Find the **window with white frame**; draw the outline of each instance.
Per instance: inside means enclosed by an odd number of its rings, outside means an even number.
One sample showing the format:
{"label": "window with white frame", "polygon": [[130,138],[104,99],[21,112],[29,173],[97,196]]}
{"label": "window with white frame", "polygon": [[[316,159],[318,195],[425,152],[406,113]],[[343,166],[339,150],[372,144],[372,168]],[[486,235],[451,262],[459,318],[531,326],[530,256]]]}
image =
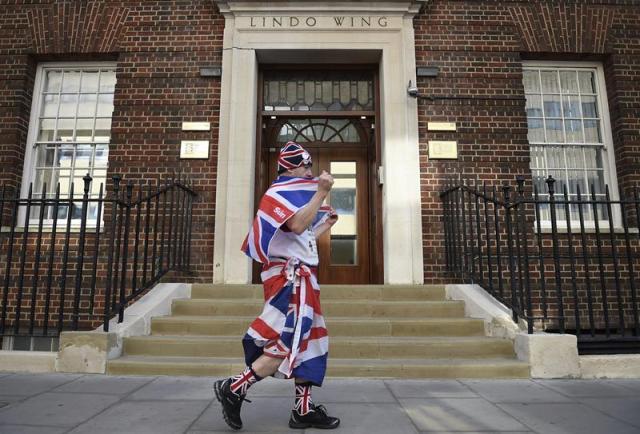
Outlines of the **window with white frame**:
{"label": "window with white frame", "polygon": [[[114,63],[92,63],[66,64],[42,64],[38,67],[35,84],[34,101],[30,125],[28,162],[25,166],[24,194],[29,183],[33,183],[33,196],[40,197],[43,193],[48,198],[54,197],[59,183],[61,198],[68,198],[74,183],[74,198],[82,198],[84,183],[82,178],[88,173],[93,179],[90,193],[91,197],[97,197],[101,183],[106,181],[114,93],[116,80]],[[68,207],[63,206],[58,209],[57,217],[53,215],[53,207],[47,207],[45,219],[67,219]],[[95,220],[97,216],[97,204],[93,203],[88,210],[88,220]],[[81,218],[81,207],[79,203],[72,211],[72,219]],[[37,218],[37,210],[33,210],[31,218]]]}
{"label": "window with white frame", "polygon": [[[605,199],[605,185],[609,185],[612,198],[617,198],[615,168],[612,157],[611,144],[603,71],[599,65],[534,63],[530,62],[523,65],[523,76],[528,124],[528,139],[530,144],[531,166],[534,184],[537,188],[541,200],[548,200],[548,188],[545,181],[550,174],[555,180],[556,199],[562,199],[565,187],[570,201],[577,200],[578,189],[583,200],[590,200],[594,192],[597,200]],[[590,226],[593,222],[594,215],[592,206],[582,206],[583,218]],[[540,218],[543,223],[551,223],[549,206],[542,206]],[[609,220],[605,205],[597,206],[598,220]],[[557,222],[566,222],[565,206],[557,206]],[[570,221],[579,222],[578,206],[570,205]]]}

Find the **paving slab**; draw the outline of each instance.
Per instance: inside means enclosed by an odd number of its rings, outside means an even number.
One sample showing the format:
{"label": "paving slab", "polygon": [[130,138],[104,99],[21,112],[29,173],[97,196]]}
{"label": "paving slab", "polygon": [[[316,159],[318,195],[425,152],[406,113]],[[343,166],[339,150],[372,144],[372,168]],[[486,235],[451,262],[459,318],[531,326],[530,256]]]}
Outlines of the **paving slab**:
{"label": "paving slab", "polygon": [[104,394],[125,395],[144,385],[153,381],[157,377],[146,377],[124,376],[123,377],[102,375],[86,375],[82,377],[53,389],[54,392],[94,393]]}
{"label": "paving slab", "polygon": [[571,399],[542,385],[530,380],[461,380],[461,382],[482,397],[494,403],[541,402],[571,402]]}
{"label": "paving slab", "polygon": [[580,402],[596,410],[606,414],[614,418],[636,426],[640,433],[640,397],[634,398],[581,398]]}
{"label": "paving slab", "polygon": [[0,412],[0,426],[4,424],[57,426],[62,427],[72,427],[84,421],[97,414],[109,406],[118,401],[118,397],[113,395],[56,393],[48,392],[30,398],[16,405],[11,406]]}
{"label": "paving slab", "polygon": [[409,416],[421,432],[444,431],[470,431],[474,430],[491,432],[528,430],[528,428],[496,406],[480,398],[443,398],[421,399],[411,398],[399,400]]}
{"label": "paving slab", "polygon": [[[350,404],[346,403],[344,404],[328,406],[329,414],[341,418],[341,424],[339,428],[334,431],[338,434],[369,434],[373,433],[396,434],[414,434],[418,432],[415,426],[400,406],[396,404],[384,403],[358,403]],[[306,429],[304,434],[326,432],[326,430],[310,429]],[[288,432],[295,432],[289,429]]]}
{"label": "paving slab", "polygon": [[183,433],[210,403],[208,401],[186,400],[168,401],[124,401],[117,404],[69,432],[71,434],[82,434],[86,433],[99,434],[125,433],[130,434],[170,434]]}
{"label": "paving slab", "polygon": [[395,403],[396,399],[386,386],[383,381],[378,381],[351,379],[342,379],[340,380],[326,380],[322,387],[315,387],[312,390],[314,402],[325,404],[336,403]]}
{"label": "paving slab", "polygon": [[20,395],[8,395],[0,394],[0,408],[4,407],[10,404],[22,401],[28,398],[28,396]]}
{"label": "paving slab", "polygon": [[385,380],[385,382],[395,397],[400,398],[433,398],[437,397],[460,398],[474,398],[479,396],[474,391],[470,390],[467,386],[456,380]]}
{"label": "paving slab", "polygon": [[[290,398],[266,397],[253,397],[249,398],[252,402],[244,402],[242,408],[243,432],[270,432],[283,433],[289,431],[288,422],[293,400]],[[231,430],[225,422],[222,415],[221,404],[215,399],[211,404],[197,420],[193,424],[190,428],[191,430],[212,431],[224,431],[229,432]]]}
{"label": "paving slab", "polygon": [[610,417],[583,404],[571,403],[534,404],[528,403],[517,403],[513,404],[497,404],[498,406],[536,432],[547,434],[600,434],[604,433],[627,434],[638,434],[638,428],[634,426]]}
{"label": "paving slab", "polygon": [[640,379],[612,379],[608,381],[616,385],[631,389],[638,393],[640,393]]}
{"label": "paving slab", "polygon": [[532,380],[537,383],[569,397],[613,397],[632,396],[637,393],[615,381],[607,380]]}
{"label": "paving slab", "polygon": [[129,396],[127,400],[210,400],[214,399],[214,394],[212,386],[214,379],[207,377],[202,378],[192,377],[158,377],[153,380]]}
{"label": "paving slab", "polygon": [[29,396],[38,394],[47,391],[78,378],[82,375],[74,374],[33,374],[22,373],[10,375],[0,378],[0,390],[3,395],[18,395]]}
{"label": "paving slab", "polygon": [[0,425],[0,432],[9,434],[60,434],[65,432],[69,429],[67,428],[48,426],[40,426],[18,425]]}

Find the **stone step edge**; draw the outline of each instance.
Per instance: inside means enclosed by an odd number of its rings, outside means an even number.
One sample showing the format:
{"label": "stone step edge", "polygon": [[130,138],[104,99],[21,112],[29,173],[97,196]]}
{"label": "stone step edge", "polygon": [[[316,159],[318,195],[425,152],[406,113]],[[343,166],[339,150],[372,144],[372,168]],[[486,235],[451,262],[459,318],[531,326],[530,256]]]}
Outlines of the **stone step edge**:
{"label": "stone step edge", "polygon": [[[513,345],[513,342],[507,339],[483,336],[428,336],[424,337],[390,336],[329,336],[331,340],[341,343],[345,342],[382,343],[388,344],[399,343],[405,344],[416,343],[424,344],[433,343],[449,343],[456,344],[475,343],[479,342],[484,343],[489,343],[500,342],[506,345]],[[159,342],[175,340],[183,342],[188,341],[193,342],[240,341],[242,337],[219,335],[148,335],[146,336],[140,336],[124,337],[124,340],[131,342],[140,341],[154,341]]]}

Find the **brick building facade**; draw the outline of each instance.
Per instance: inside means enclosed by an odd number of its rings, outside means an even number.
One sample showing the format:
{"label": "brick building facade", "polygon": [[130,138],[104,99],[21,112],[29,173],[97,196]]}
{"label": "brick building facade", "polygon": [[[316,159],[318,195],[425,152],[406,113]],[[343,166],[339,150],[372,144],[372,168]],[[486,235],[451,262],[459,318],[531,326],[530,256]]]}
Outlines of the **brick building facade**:
{"label": "brick building facade", "polygon": [[[233,109],[226,116],[220,113],[245,95],[254,109],[249,117],[259,124],[273,115],[257,105],[265,67],[278,63],[277,72],[310,64],[315,70],[349,66],[350,55],[356,65],[373,68],[377,99],[374,110],[362,116],[376,125],[368,161],[369,209],[377,211],[368,223],[374,236],[369,239],[370,272],[361,283],[399,283],[410,268],[409,282],[446,283],[444,238],[440,192],[453,174],[496,186],[524,175],[528,195],[534,180],[540,185],[545,176],[581,172],[587,180],[613,181],[615,190],[627,195],[640,183],[640,4],[634,0],[568,1],[460,1],[440,0],[347,6],[335,10],[360,18],[360,29],[351,30],[345,39],[378,35],[390,29],[386,16],[412,21],[409,29],[396,24],[415,57],[402,60],[412,74],[389,77],[384,61],[388,53],[371,41],[371,51],[346,44],[347,55],[340,55],[339,43],[324,46],[284,44],[281,52],[254,39],[257,62],[252,92],[223,87],[244,76],[242,47],[228,41],[232,22],[239,40],[261,23],[233,2],[195,1],[15,1],[3,2],[0,14],[0,183],[24,191],[27,181],[34,181],[35,166],[25,167],[44,127],[34,126],[46,92],[36,86],[46,68],[92,71],[95,66],[115,70],[108,147],[107,183],[114,173],[137,182],[180,176],[188,179],[199,196],[194,205],[191,251],[192,281],[237,283],[251,280],[248,270],[216,272],[242,257],[229,256],[238,237],[235,228],[249,225],[250,213],[233,220],[237,192],[253,192],[253,186],[236,191],[231,176],[251,178],[259,191],[268,158],[255,149],[267,143],[250,123],[241,133]],[[532,157],[532,147],[540,150],[553,132],[553,121],[561,125],[563,145],[569,143],[568,135],[580,134],[579,143],[589,142],[587,134],[596,134],[593,163],[585,152],[581,164],[553,166],[551,155]],[[280,2],[271,2],[275,11],[262,10],[256,16],[274,17],[269,35],[280,29],[305,33],[293,20],[310,32],[323,25],[319,17],[333,12],[301,2],[289,13]],[[417,179],[406,178],[408,195],[414,182],[421,203],[394,203],[390,196],[403,189],[399,177],[403,161],[392,163],[394,151],[418,147]],[[209,158],[192,160],[179,158],[182,140],[208,140]],[[396,231],[393,207],[406,208],[416,205],[417,215],[398,214],[397,221],[416,219],[417,230],[387,238],[387,232]],[[429,159],[429,141],[457,141],[457,159]],[[401,122],[409,125],[399,148],[392,147],[390,112],[403,105]],[[237,156],[232,152],[245,133],[253,137],[254,155]],[[421,236],[421,253],[390,246],[396,239],[413,241]],[[210,122],[209,131],[183,131],[183,122]],[[428,122],[455,122],[456,131],[432,131]],[[416,83],[421,97],[415,100],[405,92],[407,79]],[[415,76],[415,67],[439,68],[435,77]],[[206,76],[201,69],[222,66],[222,76]],[[545,74],[558,74],[559,82],[544,81]],[[224,215],[220,215],[217,201],[225,197]],[[384,166],[384,184],[375,174]],[[535,129],[541,129],[544,138],[538,141]],[[226,62],[225,50],[236,57]],[[403,81],[391,89],[391,79]]]}

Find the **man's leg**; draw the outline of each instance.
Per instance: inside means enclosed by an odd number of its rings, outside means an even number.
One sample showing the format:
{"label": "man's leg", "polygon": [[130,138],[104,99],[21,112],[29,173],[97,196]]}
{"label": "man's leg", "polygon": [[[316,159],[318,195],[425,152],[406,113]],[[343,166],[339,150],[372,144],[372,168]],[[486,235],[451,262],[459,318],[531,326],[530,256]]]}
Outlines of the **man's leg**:
{"label": "man's leg", "polygon": [[309,428],[333,429],[338,427],[340,423],[340,419],[328,415],[325,407],[321,405],[315,405],[311,397],[312,391],[312,384],[304,379],[295,378],[295,390],[296,396],[289,423],[289,427],[298,429]]}
{"label": "man's leg", "polygon": [[242,429],[242,424],[240,413],[242,403],[246,396],[248,389],[254,384],[262,379],[275,373],[282,360],[277,358],[262,355],[253,363],[251,367],[246,367],[244,371],[235,376],[214,382],[214,390],[217,398],[222,404],[223,415],[226,422],[232,429]]}

